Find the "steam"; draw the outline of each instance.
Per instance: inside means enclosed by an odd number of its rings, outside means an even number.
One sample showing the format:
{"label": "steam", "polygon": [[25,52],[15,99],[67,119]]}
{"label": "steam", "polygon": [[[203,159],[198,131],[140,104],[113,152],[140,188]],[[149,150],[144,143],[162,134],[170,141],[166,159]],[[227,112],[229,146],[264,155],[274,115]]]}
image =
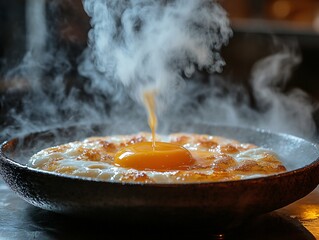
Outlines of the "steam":
{"label": "steam", "polygon": [[265,126],[275,132],[287,132],[305,137],[314,135],[316,132],[316,127],[313,118],[313,111],[315,107],[306,93],[301,90],[296,88],[291,90],[288,92],[283,92],[282,90],[293,72],[293,68],[301,62],[301,58],[293,52],[285,49],[283,51],[268,57],[255,64],[252,75],[254,94],[260,110],[260,117],[257,123],[261,127]]}
{"label": "steam", "polygon": [[[318,105],[304,92],[298,88],[293,88],[286,92],[285,87],[289,80],[294,69],[301,61],[301,57],[292,49],[284,47],[282,50],[256,62],[252,70],[250,82],[253,93],[249,94],[248,89],[240,86],[229,85],[224,79],[217,75],[211,75],[208,83],[204,89],[199,82],[191,82],[183,92],[179,92],[181,100],[184,96],[188,96],[189,101],[184,101],[175,102],[175,108],[167,114],[173,118],[186,122],[211,123],[227,125],[250,127],[265,129],[275,132],[279,132],[291,134],[306,138],[313,139],[317,133],[313,114]],[[251,94],[256,106],[251,106]],[[194,99],[201,99],[195,103]]]}
{"label": "steam", "polygon": [[232,34],[225,11],[212,0],[202,0],[198,1],[188,0],[161,1],[155,0],[128,0],[120,2],[116,0],[83,0],[84,6],[91,19],[92,30],[89,35],[89,42],[92,52],[92,58],[99,72],[103,74],[107,80],[121,81],[135,99],[139,100],[142,91],[149,88],[157,90],[162,102],[170,96],[183,81],[183,76],[191,77],[197,69],[205,69],[211,72],[221,72],[224,62],[219,53],[220,48],[227,43],[229,38]]}
{"label": "steam", "polygon": [[[27,89],[18,108],[11,108],[9,114],[10,118],[2,132],[2,137],[7,138],[26,133],[78,124],[88,125],[98,123],[111,123],[115,132],[124,128],[139,132],[147,123],[146,111],[141,103],[141,92],[150,89],[156,89],[160,110],[158,126],[164,131],[171,122],[178,122],[191,127],[191,123],[201,123],[256,127],[262,128],[277,132],[284,132],[310,138],[316,133],[313,113],[316,107],[308,96],[299,89],[284,90],[294,69],[303,60],[291,49],[285,48],[263,59],[256,63],[251,74],[251,93],[245,88],[231,84],[219,74],[223,69],[225,63],[220,53],[221,48],[227,44],[232,34],[226,12],[216,2],[209,0],[83,0],[83,7],[91,18],[91,28],[88,38],[88,46],[77,60],[77,64],[79,76],[69,79],[72,66],[66,52],[51,41],[48,29],[44,29],[46,39],[40,42],[48,44],[36,50],[37,44],[31,44],[21,64],[7,73],[5,83],[22,82],[22,89]],[[201,72],[209,72],[204,84],[201,78]],[[6,104],[6,99],[2,99],[2,104]]]}

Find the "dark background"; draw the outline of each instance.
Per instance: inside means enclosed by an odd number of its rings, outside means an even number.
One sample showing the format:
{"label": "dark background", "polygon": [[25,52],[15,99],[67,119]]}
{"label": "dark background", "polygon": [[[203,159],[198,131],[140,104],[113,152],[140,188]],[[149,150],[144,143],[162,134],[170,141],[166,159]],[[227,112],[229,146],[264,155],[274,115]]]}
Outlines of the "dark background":
{"label": "dark background", "polygon": [[[302,59],[301,64],[297,66],[288,84],[284,87],[283,92],[296,87],[302,89],[310,95],[314,102],[319,101],[319,37],[317,23],[319,9],[317,0],[296,1],[292,0],[271,0],[267,1],[259,0],[225,0],[220,2],[228,11],[234,33],[229,45],[223,48],[222,54],[227,64],[221,75],[226,76],[228,81],[249,88],[249,80],[252,66],[260,59],[273,53],[278,50],[274,42],[274,38],[285,44],[294,44]],[[18,0],[0,1],[0,125],[4,126],[10,124],[7,115],[10,109],[19,107],[20,100],[29,89],[23,85],[23,78],[9,82],[7,73],[21,62],[26,52],[26,21],[25,9],[28,1]],[[66,81],[72,88],[72,84],[81,85],[81,79],[77,73],[77,59],[87,45],[87,34],[90,27],[88,17],[83,10],[81,0],[58,0],[46,2],[46,16],[49,27],[48,31],[51,41],[50,46],[64,51],[72,65],[65,77],[73,80]],[[314,115],[316,119],[318,114],[316,111]]]}

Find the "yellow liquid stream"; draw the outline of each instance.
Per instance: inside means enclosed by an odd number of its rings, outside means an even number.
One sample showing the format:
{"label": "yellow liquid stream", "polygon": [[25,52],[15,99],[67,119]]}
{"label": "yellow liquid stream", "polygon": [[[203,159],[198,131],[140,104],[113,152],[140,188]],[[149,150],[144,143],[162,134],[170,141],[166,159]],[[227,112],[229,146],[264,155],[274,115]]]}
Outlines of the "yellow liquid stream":
{"label": "yellow liquid stream", "polygon": [[139,170],[154,170],[158,171],[181,170],[185,170],[189,168],[193,165],[195,161],[189,151],[183,147],[175,144],[163,142],[156,142],[156,137],[157,119],[155,111],[156,106],[155,97],[155,91],[144,92],[144,102],[146,106],[148,113],[148,121],[150,128],[152,132],[152,142],[143,142],[130,145],[123,148],[115,154],[114,159],[114,164],[126,168],[131,168]]}
{"label": "yellow liquid stream", "polygon": [[148,114],[148,123],[151,130],[152,136],[152,146],[155,150],[155,144],[156,136],[155,138],[156,133],[157,123],[157,119],[155,111],[156,111],[155,92],[156,91],[148,91],[144,93],[144,103],[145,103]]}

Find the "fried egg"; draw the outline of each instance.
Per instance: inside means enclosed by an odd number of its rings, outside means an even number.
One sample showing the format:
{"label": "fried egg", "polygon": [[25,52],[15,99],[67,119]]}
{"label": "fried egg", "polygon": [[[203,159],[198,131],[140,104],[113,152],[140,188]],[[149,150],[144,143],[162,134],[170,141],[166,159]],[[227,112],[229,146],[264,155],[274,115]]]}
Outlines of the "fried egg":
{"label": "fried egg", "polygon": [[28,162],[28,167],[65,175],[91,178],[113,182],[165,183],[179,183],[225,181],[237,180],[279,173],[287,170],[275,152],[249,143],[243,143],[236,140],[218,136],[189,133],[174,133],[167,135],[156,134],[153,142],[152,133],[140,132],[135,134],[127,135],[99,136],[87,138],[81,141],[76,141],[44,149],[33,155]]}

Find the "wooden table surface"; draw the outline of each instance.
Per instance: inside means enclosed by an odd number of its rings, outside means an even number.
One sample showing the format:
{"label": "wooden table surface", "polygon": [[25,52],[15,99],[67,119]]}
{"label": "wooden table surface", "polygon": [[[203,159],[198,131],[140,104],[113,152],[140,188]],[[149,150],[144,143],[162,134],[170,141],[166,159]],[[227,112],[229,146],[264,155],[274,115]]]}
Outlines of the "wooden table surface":
{"label": "wooden table surface", "polygon": [[153,224],[151,218],[149,223],[137,223],[133,226],[129,226],[125,224],[115,224],[102,222],[71,218],[34,207],[18,197],[0,178],[0,239],[39,239],[43,240],[48,239],[101,239],[130,237],[142,239],[179,239],[183,238],[206,239],[252,239],[264,240],[262,239],[279,240],[302,240],[319,239],[319,187],[305,197],[297,201],[290,205],[267,214],[257,217],[246,223],[237,229],[223,235],[217,235],[211,232],[209,228],[201,228],[200,224],[195,222],[193,226],[182,227],[176,223],[176,226],[160,226]]}

